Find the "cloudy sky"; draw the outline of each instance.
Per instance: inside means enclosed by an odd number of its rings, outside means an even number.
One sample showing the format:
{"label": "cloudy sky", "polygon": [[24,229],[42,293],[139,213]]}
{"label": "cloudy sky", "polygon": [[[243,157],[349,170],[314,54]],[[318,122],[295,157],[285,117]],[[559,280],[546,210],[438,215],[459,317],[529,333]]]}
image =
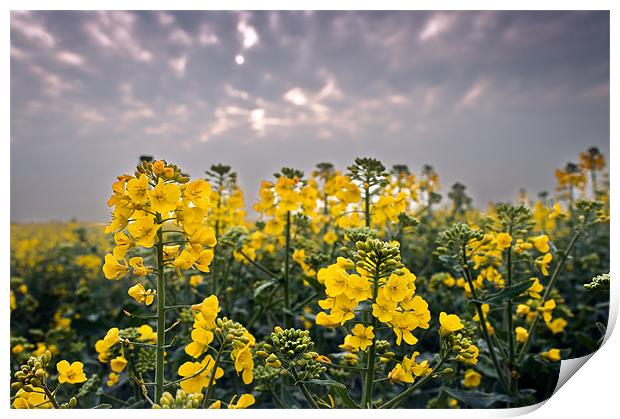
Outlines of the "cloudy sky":
{"label": "cloudy sky", "polygon": [[133,171],[139,155],[148,154],[174,162],[195,178],[213,163],[228,163],[237,171],[249,203],[255,201],[259,182],[286,165],[309,171],[317,162],[329,161],[344,169],[357,156],[375,156],[387,164],[404,163],[417,173],[425,162],[438,169],[444,189],[456,181],[464,182],[478,205],[484,206],[489,200],[511,200],[521,186],[533,194],[553,187],[553,169],[577,158],[578,152],[594,144],[607,154],[609,149],[609,16],[607,12],[350,12],[12,12],[11,17],[11,216],[14,221],[66,220],[72,217],[92,221],[106,220],[110,213],[105,204],[115,175]]}

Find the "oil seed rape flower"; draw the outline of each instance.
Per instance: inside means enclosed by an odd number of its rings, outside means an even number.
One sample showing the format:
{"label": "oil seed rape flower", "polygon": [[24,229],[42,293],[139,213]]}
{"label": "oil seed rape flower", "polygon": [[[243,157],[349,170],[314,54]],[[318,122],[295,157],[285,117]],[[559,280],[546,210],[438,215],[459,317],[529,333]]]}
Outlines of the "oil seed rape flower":
{"label": "oil seed rape flower", "polygon": [[546,359],[553,362],[561,361],[561,357],[560,350],[556,348],[552,348],[547,351],[541,353],[540,355]]}
{"label": "oil seed rape flower", "polygon": [[105,257],[105,262],[103,268],[104,275],[106,279],[113,280],[120,280],[123,276],[129,272],[129,268],[126,266],[119,263],[114,255],[108,253]]}
{"label": "oil seed rape flower", "polygon": [[203,300],[202,303],[198,304],[192,306],[192,310],[201,312],[205,322],[212,326],[207,328],[211,329],[215,327],[215,320],[220,311],[219,302],[217,296],[211,295]]}
{"label": "oil seed rape flower", "polygon": [[151,268],[147,267],[144,265],[144,261],[142,257],[133,257],[129,259],[129,265],[133,268],[133,272],[136,276],[141,277],[148,275],[152,270]]}
{"label": "oil seed rape flower", "polygon": [[129,232],[136,241],[136,244],[146,248],[151,248],[154,244],[156,234],[161,227],[161,225],[155,223],[154,217],[150,215],[146,215],[137,219],[132,223],[128,227]]}
{"label": "oil seed rape flower", "polygon": [[546,301],[542,307],[538,307],[538,311],[541,312],[545,323],[549,323],[551,321],[552,317],[552,312],[556,307],[556,303],[554,299],[549,299],[551,300]]}
{"label": "oil seed rape flower", "polygon": [[185,348],[185,352],[192,357],[197,358],[203,354],[207,348],[210,343],[212,342],[214,337],[213,332],[200,328],[192,329],[191,336],[192,341]]}
{"label": "oil seed rape flower", "polygon": [[535,278],[530,278],[534,280],[533,284],[528,288],[527,292],[531,298],[537,299],[541,299],[542,297],[540,293],[543,291],[544,287],[540,282],[538,278],[534,277]]}
{"label": "oil seed rape flower", "polygon": [[549,219],[562,218],[566,216],[566,214],[562,209],[561,205],[559,203],[555,203],[553,206],[553,210],[552,211],[549,215]]}
{"label": "oil seed rape flower", "polygon": [[553,258],[551,253],[546,253],[542,258],[539,263],[540,263],[540,267],[541,271],[545,276],[549,276],[549,266]]}
{"label": "oil seed rape flower", "polygon": [[126,366],[128,362],[127,359],[123,356],[118,356],[110,361],[110,366],[113,372],[115,373],[119,373],[123,371]]}
{"label": "oil seed rape flower", "polygon": [[106,384],[108,387],[112,387],[119,382],[119,377],[117,373],[111,372],[108,377]]}
{"label": "oil seed rape flower", "polygon": [[507,233],[498,233],[496,237],[497,248],[500,250],[507,249],[505,248],[511,247],[510,246],[512,242],[512,237]]}
{"label": "oil seed rape flower", "polygon": [[254,404],[255,403],[255,399],[253,395],[249,394],[244,394],[239,397],[237,403],[233,403],[234,399],[234,397],[228,405],[228,409],[243,409],[248,407]]}
{"label": "oil seed rape flower", "polygon": [[148,191],[148,196],[151,202],[151,210],[163,214],[168,213],[176,209],[180,196],[180,189],[178,185],[174,184],[165,184],[163,179],[159,177],[157,185],[153,189]]}
{"label": "oil seed rape flower", "polygon": [[534,245],[539,252],[544,254],[545,253],[549,252],[550,247],[549,244],[549,238],[548,236],[543,234],[534,238]]}
{"label": "oil seed rape flower", "polygon": [[472,369],[468,369],[465,373],[463,382],[463,386],[466,387],[470,388],[474,388],[479,386],[481,382],[481,374]]}
{"label": "oil seed rape flower", "polygon": [[357,323],[352,329],[352,335],[347,335],[345,338],[345,346],[350,346],[356,350],[360,349],[364,352],[370,344],[371,345],[372,341],[375,336],[372,325],[365,328],[363,324]]}
{"label": "oil seed rape flower", "polygon": [[84,382],[88,379],[83,371],[83,363],[76,361],[71,364],[65,360],[61,360],[56,366],[59,373],[58,379],[59,383],[75,384]]}
{"label": "oil seed rape flower", "polygon": [[139,283],[129,288],[128,295],[135,299],[138,303],[147,305],[147,306],[152,304],[154,300],[155,295],[155,291],[150,289],[146,290],[144,286],[140,283]]}
{"label": "oil seed rape flower", "polygon": [[[211,356],[212,355],[207,355],[202,362],[186,362],[179,367],[178,372],[179,376],[184,377],[192,377],[181,381],[180,385],[182,389],[188,393],[199,393],[209,382],[215,362]],[[224,372],[222,368],[218,367],[215,372],[213,384],[215,384],[215,379],[219,379],[223,376]]]}
{"label": "oil seed rape flower", "polygon": [[556,318],[549,322],[545,322],[550,331],[554,334],[562,333],[567,325],[567,321],[565,319],[561,318]]}
{"label": "oil seed rape flower", "polygon": [[250,384],[253,380],[253,373],[254,363],[249,345],[237,352],[234,361],[235,370],[237,373],[242,372],[242,379],[245,384]]}
{"label": "oil seed rape flower", "polygon": [[13,408],[18,409],[32,409],[36,408],[47,409],[52,408],[53,406],[44,392],[43,388],[37,387],[33,387],[31,392],[27,392],[22,388],[16,393],[16,397],[12,404]]}
{"label": "oil seed rape flower", "polygon": [[397,364],[388,374],[388,379],[392,382],[414,383],[415,377],[427,376],[434,371],[430,368],[426,360],[420,363],[415,361],[420,352],[415,351],[410,357],[405,356],[402,362]]}
{"label": "oil seed rape flower", "polygon": [[516,339],[518,343],[522,343],[526,341],[528,337],[528,330],[520,326],[515,328],[515,331]]}
{"label": "oil seed rape flower", "polygon": [[[411,294],[410,290],[410,286],[416,278],[415,275],[409,272],[407,274],[400,276],[396,274],[391,274],[383,289],[384,291],[384,295],[389,299],[395,302],[400,302],[406,298],[407,296]],[[415,292],[415,285],[414,287],[413,287]]]}
{"label": "oil seed rape flower", "polygon": [[460,319],[457,315],[453,314],[448,315],[447,313],[441,312],[439,317],[440,325],[440,336],[446,336],[453,332],[463,329],[464,325],[462,324]]}

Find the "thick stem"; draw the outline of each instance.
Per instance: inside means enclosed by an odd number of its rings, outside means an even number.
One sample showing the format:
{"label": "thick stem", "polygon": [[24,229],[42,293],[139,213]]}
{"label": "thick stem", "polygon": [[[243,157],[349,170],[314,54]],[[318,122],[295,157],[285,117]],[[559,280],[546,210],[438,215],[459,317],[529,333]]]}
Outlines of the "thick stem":
{"label": "thick stem", "polygon": [[315,409],[319,408],[312,396],[306,387],[305,384],[300,381],[296,371],[294,367],[291,367],[290,371],[292,375],[296,385],[300,390],[304,396],[311,408]]}
{"label": "thick stem", "polygon": [[365,184],[364,191],[365,209],[364,207],[365,213],[365,223],[366,227],[370,228],[371,224],[370,207],[370,186],[369,188],[367,181]]}
{"label": "thick stem", "polygon": [[[156,381],[155,394],[155,401],[159,402],[164,390],[164,363],[165,341],[165,316],[166,312],[165,301],[164,261],[163,250],[163,237],[162,226],[157,233],[157,242],[156,246],[157,254],[157,331],[156,354],[155,383]],[[157,216],[157,222],[160,223],[161,218],[159,214]]]}
{"label": "thick stem", "polygon": [[[565,262],[568,256],[571,252],[582,232],[577,231],[572,238],[566,250],[563,254],[551,277],[550,281],[541,299],[540,306],[543,306],[548,299],[552,289],[553,289]],[[520,363],[528,350],[532,340],[533,335],[535,334],[538,318],[538,314],[533,320],[528,331],[528,335],[519,354],[517,362]]]}
{"label": "thick stem", "polygon": [[291,328],[291,320],[289,312],[291,308],[290,301],[290,285],[289,281],[290,259],[291,233],[290,235],[291,223],[291,216],[290,211],[287,211],[286,216],[285,239],[285,265],[283,282],[284,300],[285,309],[284,314],[284,324],[286,328]]}
{"label": "thick stem", "polygon": [[54,396],[50,391],[46,384],[42,386],[42,387],[47,397],[54,407],[56,409],[61,409],[60,405],[59,405]]}
{"label": "thick stem", "polygon": [[213,393],[214,389],[214,385],[213,385],[222,354],[224,351],[224,342],[220,342],[220,346],[219,348],[211,371],[207,388],[207,392],[204,400],[203,401],[203,409],[207,402],[211,400]]}
{"label": "thick stem", "polygon": [[[367,363],[364,388],[362,394],[362,408],[372,408],[372,399],[374,379],[374,374],[376,351],[376,335],[374,336],[367,355]],[[379,266],[377,265],[373,283],[373,298],[371,304],[371,308],[377,298],[379,285]],[[371,325],[373,328],[373,332],[376,333],[377,327],[377,318],[371,314],[372,318],[371,321]]]}

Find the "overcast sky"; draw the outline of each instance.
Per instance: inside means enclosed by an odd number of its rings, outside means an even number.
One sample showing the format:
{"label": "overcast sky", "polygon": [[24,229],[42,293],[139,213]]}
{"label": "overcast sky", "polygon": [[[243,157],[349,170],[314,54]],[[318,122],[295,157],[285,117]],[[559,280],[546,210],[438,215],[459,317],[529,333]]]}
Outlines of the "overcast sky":
{"label": "overcast sky", "polygon": [[221,162],[234,166],[249,203],[255,202],[260,179],[267,179],[283,165],[310,171],[317,162],[330,161],[343,170],[357,155],[381,158],[386,166],[402,162],[418,173],[425,162],[437,168],[444,190],[457,180],[466,184],[477,205],[484,206],[490,200],[511,200],[521,186],[533,194],[554,187],[553,170],[576,158],[579,151],[595,144],[607,155],[609,150],[609,16],[607,12],[366,12],[362,13],[318,12],[12,12],[11,17],[11,215],[13,221],[67,220],[73,217],[90,221],[108,220],[109,210],[105,204],[116,175],[133,171],[139,155],[148,154],[174,162],[193,177],[201,176],[211,164]]}

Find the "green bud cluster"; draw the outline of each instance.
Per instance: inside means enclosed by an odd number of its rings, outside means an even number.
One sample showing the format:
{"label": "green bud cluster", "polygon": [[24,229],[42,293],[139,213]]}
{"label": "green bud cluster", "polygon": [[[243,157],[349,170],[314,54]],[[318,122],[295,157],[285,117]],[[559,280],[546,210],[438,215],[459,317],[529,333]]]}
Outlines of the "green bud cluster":
{"label": "green bud cluster", "polygon": [[288,368],[291,368],[298,372],[300,380],[306,380],[320,377],[326,370],[325,365],[315,359],[320,355],[318,353],[311,351],[314,345],[308,330],[290,329],[284,329],[276,327],[270,338],[272,344],[267,343],[262,345],[262,350],[255,352],[259,357],[263,358],[268,366],[275,368],[279,368],[279,373],[284,376],[289,374]]}
{"label": "green bud cluster", "polygon": [[243,241],[246,239],[247,233],[247,229],[242,226],[230,226],[226,231],[221,237],[217,237],[220,243],[227,244],[235,248],[239,248],[243,245]]}
{"label": "green bud cluster", "polygon": [[378,239],[369,238],[364,242],[360,241],[356,242],[357,252],[352,256],[357,266],[367,271],[372,275],[378,274],[379,277],[383,277],[388,276],[392,273],[401,274],[403,265],[401,262],[400,248],[398,243],[394,244],[388,242],[384,242]]}
{"label": "green bud cluster", "polygon": [[448,347],[451,352],[455,354],[457,361],[464,361],[473,359],[477,356],[476,354],[476,350],[470,338],[466,337],[461,333],[452,333],[446,337],[446,342]]}
{"label": "green bud cluster", "polygon": [[174,398],[171,393],[166,391],[162,395],[158,404],[154,404],[152,408],[161,409],[196,409],[200,407],[204,397],[202,393],[187,394],[184,390],[178,389]]}
{"label": "green bud cluster", "polygon": [[254,378],[254,390],[263,392],[268,390],[271,382],[275,380],[279,375],[279,369],[272,367],[268,365],[255,365],[253,370]]}
{"label": "green bud cluster", "polygon": [[31,356],[25,364],[21,365],[19,371],[15,372],[14,377],[17,380],[11,384],[11,388],[16,391],[22,389],[25,391],[32,391],[33,387],[40,387],[45,381],[47,377],[46,369],[50,362],[52,356],[49,350],[47,350],[41,356]]}
{"label": "green bud cluster", "polygon": [[279,176],[284,176],[290,179],[292,179],[296,178],[300,180],[304,177],[304,172],[297,169],[287,167],[283,167],[280,173],[276,173],[273,175],[277,178],[281,177]]}
{"label": "green bud cluster", "polygon": [[439,233],[437,242],[438,246],[436,250],[439,255],[447,255],[461,260],[462,256],[463,248],[467,248],[470,243],[475,240],[480,241],[484,240],[484,232],[479,229],[474,229],[465,223],[457,223],[447,228]]}
{"label": "green bud cluster", "polygon": [[590,283],[584,285],[584,289],[585,288],[591,291],[598,291],[605,292],[609,293],[610,289],[610,273],[605,273],[607,274],[602,274],[597,276],[592,279]]}
{"label": "green bud cluster", "polygon": [[249,338],[245,334],[247,330],[239,323],[225,317],[216,319],[216,327],[214,331],[219,334],[223,337],[225,343],[230,344],[236,344],[245,345],[249,342]]}
{"label": "green bud cluster", "polygon": [[91,393],[93,393],[97,391],[101,383],[101,379],[98,374],[94,374],[87,378],[87,382],[84,382],[76,395],[77,398],[82,398],[87,396]]}
{"label": "green bud cluster", "polygon": [[61,409],[69,409],[74,408],[77,406],[78,400],[75,398],[77,397],[72,397],[67,403],[63,403],[60,405]]}
{"label": "green bud cluster", "polygon": [[531,211],[528,207],[521,205],[499,204],[496,208],[496,217],[489,217],[487,221],[488,227],[490,229],[497,232],[509,232],[513,237],[517,237],[527,235],[530,230],[534,227],[535,221],[533,220]]}
{"label": "green bud cluster", "polygon": [[384,354],[388,352],[391,346],[388,340],[376,340],[375,345],[375,349],[377,354]]}
{"label": "green bud cluster", "polygon": [[608,221],[609,217],[608,215],[604,214],[604,204],[600,201],[586,200],[580,199],[575,202],[575,206],[578,223],[576,227],[578,230],[583,231],[590,226],[597,223]]}
{"label": "green bud cluster", "polygon": [[399,223],[404,227],[408,227],[413,228],[418,226],[420,222],[417,218],[411,215],[404,212],[399,214],[398,219],[399,217]]}
{"label": "green bud cluster", "polygon": [[143,373],[154,370],[156,365],[156,352],[155,348],[149,347],[140,347],[136,354],[135,364],[135,368],[138,373]]}
{"label": "green bud cluster", "polygon": [[388,178],[389,174],[386,170],[385,166],[378,160],[373,158],[356,158],[353,165],[346,168],[349,169],[348,176],[352,179],[363,183],[369,187],[376,186],[374,185],[386,186],[388,182]]}

